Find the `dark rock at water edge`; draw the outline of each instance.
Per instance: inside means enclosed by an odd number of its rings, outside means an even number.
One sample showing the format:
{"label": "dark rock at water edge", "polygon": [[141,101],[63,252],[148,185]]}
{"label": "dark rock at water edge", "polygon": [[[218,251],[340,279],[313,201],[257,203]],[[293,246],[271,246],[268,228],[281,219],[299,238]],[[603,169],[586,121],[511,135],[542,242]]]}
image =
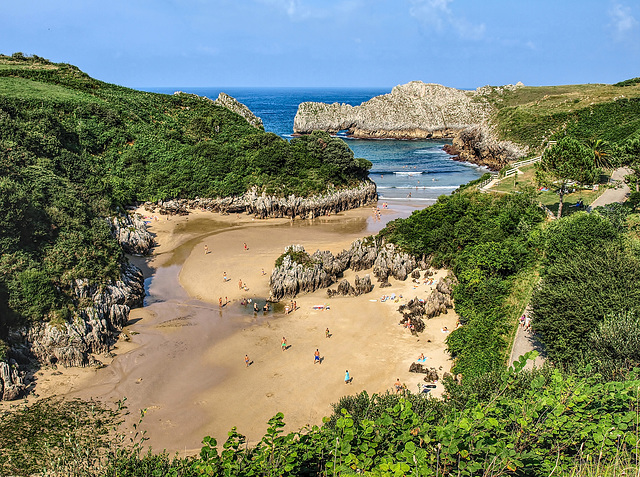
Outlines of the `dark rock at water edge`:
{"label": "dark rock at water edge", "polygon": [[160,201],[156,204],[147,202],[144,207],[148,211],[171,215],[187,215],[190,210],[204,210],[223,213],[247,213],[252,214],[257,218],[274,218],[289,217],[312,218],[329,215],[364,206],[377,199],[376,184],[368,180],[361,182],[359,186],[343,189],[329,189],[326,193],[305,198],[292,195],[285,197],[270,196],[254,187],[239,197],[180,199],[165,201]]}

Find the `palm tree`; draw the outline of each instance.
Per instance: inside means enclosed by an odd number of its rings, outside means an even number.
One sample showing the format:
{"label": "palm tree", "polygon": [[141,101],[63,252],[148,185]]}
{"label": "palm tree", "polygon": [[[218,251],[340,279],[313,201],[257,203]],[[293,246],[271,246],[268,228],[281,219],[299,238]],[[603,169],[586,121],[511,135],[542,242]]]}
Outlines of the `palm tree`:
{"label": "palm tree", "polygon": [[594,157],[594,162],[596,167],[602,169],[611,169],[612,166],[609,160],[610,156],[611,150],[609,143],[601,139],[597,139],[594,138],[588,141],[589,148],[593,151]]}

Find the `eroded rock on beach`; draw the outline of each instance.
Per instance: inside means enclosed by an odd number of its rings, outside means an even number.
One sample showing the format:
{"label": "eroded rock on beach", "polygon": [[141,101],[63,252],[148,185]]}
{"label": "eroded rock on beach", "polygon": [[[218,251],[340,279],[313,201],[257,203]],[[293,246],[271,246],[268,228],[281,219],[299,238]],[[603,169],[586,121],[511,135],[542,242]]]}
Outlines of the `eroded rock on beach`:
{"label": "eroded rock on beach", "polygon": [[142,255],[148,254],[154,244],[153,237],[149,231],[142,217],[137,214],[127,214],[115,217],[111,217],[107,219],[111,227],[112,234],[118,241],[122,248],[126,253]]}
{"label": "eroded rock on beach", "polygon": [[361,182],[358,186],[344,189],[328,189],[326,193],[305,198],[292,195],[285,197],[270,196],[254,187],[240,196],[236,197],[213,198],[179,199],[152,203],[148,202],[144,204],[145,210],[171,215],[187,215],[190,210],[204,210],[223,213],[247,213],[252,214],[257,218],[276,218],[287,217],[312,218],[329,215],[334,215],[340,212],[365,206],[377,199],[377,192],[375,183],[369,180]]}
{"label": "eroded rock on beach", "polygon": [[[284,298],[292,298],[301,292],[311,292],[321,288],[326,288],[338,282],[345,270],[359,271],[373,268],[374,275],[384,282],[391,276],[399,280],[405,280],[410,272],[416,268],[417,260],[410,255],[400,251],[391,243],[385,243],[379,238],[370,236],[353,242],[348,250],[344,250],[335,256],[329,251],[316,251],[310,256],[301,245],[293,245],[286,248],[279,264],[273,270],[270,279],[270,301],[278,301]],[[330,292],[330,296],[337,295],[352,295],[370,292],[373,288],[370,277],[366,275],[362,278],[357,277],[353,286],[346,281]]]}
{"label": "eroded rock on beach", "polygon": [[142,272],[134,265],[125,265],[122,270],[120,279],[101,286],[90,283],[86,280],[76,280],[72,290],[79,309],[71,321],[49,322],[40,323],[24,330],[23,341],[28,344],[30,352],[42,364],[57,364],[65,366],[85,366],[91,363],[91,353],[106,353],[128,320],[130,308],[142,305],[145,292]]}

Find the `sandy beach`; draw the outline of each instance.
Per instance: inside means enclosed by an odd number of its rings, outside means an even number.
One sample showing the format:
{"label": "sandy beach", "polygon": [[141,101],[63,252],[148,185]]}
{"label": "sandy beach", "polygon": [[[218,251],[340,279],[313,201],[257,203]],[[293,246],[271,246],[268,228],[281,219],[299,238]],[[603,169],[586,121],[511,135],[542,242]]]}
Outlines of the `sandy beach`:
{"label": "sandy beach", "polygon": [[[269,419],[278,412],[284,412],[287,430],[296,430],[308,425],[318,425],[342,396],[366,390],[370,394],[391,391],[397,378],[412,392],[417,392],[425,376],[407,371],[422,352],[428,358],[424,364],[437,369],[440,375],[452,366],[445,349],[443,328],[454,329],[457,318],[453,311],[428,321],[425,332],[415,336],[398,323],[401,317],[396,308],[414,297],[426,298],[435,284],[391,281],[392,286],[358,297],[328,298],[325,289],[295,298],[297,310],[285,315],[283,303],[266,313],[261,310],[268,295],[269,276],[276,258],[291,244],[302,244],[310,254],[317,249],[338,253],[356,239],[376,232],[390,219],[408,215],[409,210],[382,210],[382,221],[374,220],[369,207],[311,221],[282,219],[257,220],[247,215],[223,215],[197,211],[186,217],[150,216],[149,227],[158,244],[151,258],[133,258],[145,270],[147,295],[144,308],[132,310],[129,322],[110,357],[98,356],[107,366],[99,369],[42,369],[37,375],[36,393],[43,397],[54,395],[112,402],[125,397],[131,413],[125,424],[137,422],[140,409],[147,409],[142,425],[153,449],[191,454],[199,450],[202,438],[209,434],[222,443],[233,425],[252,443],[263,437]],[[381,296],[394,294],[398,299],[380,302]],[[346,369],[352,378],[350,385],[343,382]],[[320,363],[313,362],[316,348],[320,355]],[[261,311],[254,313],[251,305],[256,301]],[[283,351],[280,344],[284,336],[288,347]],[[242,299],[252,299],[247,307],[240,304]],[[447,272],[439,271],[434,278],[441,279]],[[439,382],[433,396],[443,392]],[[353,282],[353,271],[344,275]]]}

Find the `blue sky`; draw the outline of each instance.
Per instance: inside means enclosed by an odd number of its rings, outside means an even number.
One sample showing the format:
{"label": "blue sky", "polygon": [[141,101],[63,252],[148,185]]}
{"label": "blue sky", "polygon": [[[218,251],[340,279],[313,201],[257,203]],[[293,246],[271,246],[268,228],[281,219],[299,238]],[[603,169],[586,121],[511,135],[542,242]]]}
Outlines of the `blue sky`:
{"label": "blue sky", "polygon": [[416,79],[461,88],[522,82],[528,85],[591,83],[609,83],[640,76],[640,2],[636,0],[502,0],[63,0],[25,0],[4,2],[0,30],[0,53],[9,54],[18,51],[76,65],[96,79],[131,87],[178,86],[354,86],[390,87]]}

